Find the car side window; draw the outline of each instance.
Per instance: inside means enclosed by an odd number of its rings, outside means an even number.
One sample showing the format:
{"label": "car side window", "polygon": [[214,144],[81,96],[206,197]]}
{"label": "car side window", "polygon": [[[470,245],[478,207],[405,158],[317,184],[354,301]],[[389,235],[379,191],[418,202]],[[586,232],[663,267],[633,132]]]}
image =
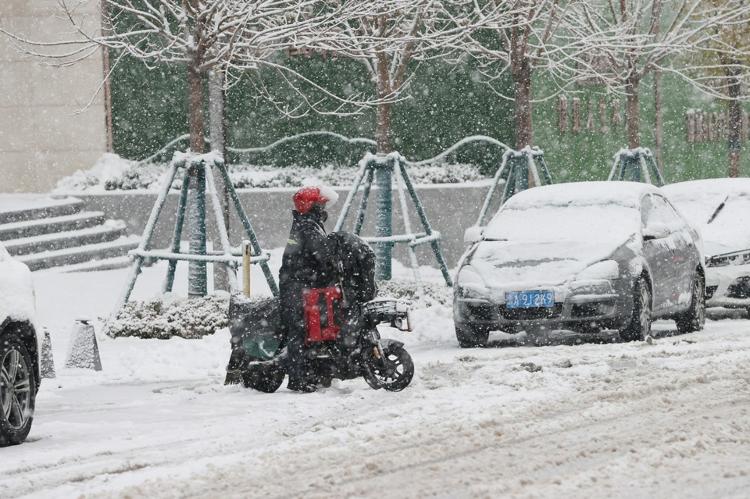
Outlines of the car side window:
{"label": "car side window", "polygon": [[685,224],[681,218],[674,209],[663,197],[655,195],[649,195],[642,201],[642,221],[644,227],[650,227],[660,225],[668,228],[673,231],[678,230]]}

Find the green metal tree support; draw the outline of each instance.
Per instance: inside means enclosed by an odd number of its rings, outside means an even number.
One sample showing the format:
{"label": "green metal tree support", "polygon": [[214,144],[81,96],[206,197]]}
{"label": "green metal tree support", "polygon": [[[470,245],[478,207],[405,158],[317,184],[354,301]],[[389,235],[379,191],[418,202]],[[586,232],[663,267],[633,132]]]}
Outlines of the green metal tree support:
{"label": "green metal tree support", "polygon": [[[390,280],[392,276],[392,252],[394,244],[406,244],[415,276],[418,280],[418,263],[416,257],[415,248],[420,245],[429,243],[447,285],[452,287],[452,280],[439,243],[441,236],[438,231],[433,230],[405,166],[406,160],[397,152],[386,155],[377,155],[368,154],[360,163],[361,167],[343,206],[334,230],[338,231],[342,230],[350,211],[355,196],[362,186],[363,191],[355,218],[354,233],[360,235],[364,224],[370,192],[374,182],[377,188],[375,220],[375,236],[363,238],[373,246],[376,254],[376,279],[381,280]],[[395,180],[405,231],[403,235],[393,235],[393,187]],[[408,204],[403,187],[404,185],[417,213],[424,232],[413,233],[408,213]]]}
{"label": "green metal tree support", "polygon": [[[244,232],[252,247],[251,263],[260,265],[273,296],[278,296],[278,287],[268,264],[271,255],[262,250],[252,225],[230,180],[228,172],[222,158],[214,153],[203,155],[177,154],[171,165],[150,215],[138,248],[129,253],[132,260],[130,272],[122,293],[109,319],[108,324],[117,317],[131,295],[145,260],[165,260],[169,262],[162,292],[172,292],[177,263],[184,260],[190,263],[188,292],[190,296],[204,296],[207,292],[207,263],[226,265],[229,269],[229,283],[231,292],[239,291],[236,272],[242,261],[241,251],[231,247],[213,172],[217,170],[228,187],[233,204],[243,226]],[[171,247],[167,250],[153,250],[151,245],[156,225],[161,215],[173,182],[180,170],[184,171]],[[206,196],[208,192],[220,239],[221,251],[207,252]],[[191,218],[190,249],[188,253],[180,253],[180,246],[186,215],[189,210]],[[192,198],[192,207],[188,206],[188,198]]]}
{"label": "green metal tree support", "polygon": [[647,148],[638,148],[634,149],[623,149],[614,155],[614,163],[608,178],[609,181],[626,181],[643,182],[652,184],[658,187],[665,185],[663,177],[652,152]]}
{"label": "green metal tree support", "polygon": [[515,194],[529,188],[530,179],[536,187],[537,186],[553,184],[553,180],[545,161],[543,151],[537,148],[527,147],[519,151],[509,149],[503,154],[501,164],[496,173],[484,201],[475,226],[484,227],[486,224],[486,220],[492,201],[501,185],[503,185],[500,201],[500,206]]}

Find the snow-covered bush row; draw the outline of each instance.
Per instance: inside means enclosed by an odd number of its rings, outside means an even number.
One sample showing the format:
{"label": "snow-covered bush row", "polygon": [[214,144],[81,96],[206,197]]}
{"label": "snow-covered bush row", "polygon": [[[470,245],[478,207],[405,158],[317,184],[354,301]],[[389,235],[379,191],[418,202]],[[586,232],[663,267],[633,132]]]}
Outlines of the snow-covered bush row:
{"label": "snow-covered bush row", "polygon": [[228,327],[228,315],[229,295],[224,293],[198,298],[188,299],[184,298],[176,299],[170,299],[169,295],[162,299],[154,299],[150,301],[134,301],[127,303],[118,316],[110,325],[110,334],[115,337],[136,337],[146,339],[168,339],[176,336],[188,339],[194,339],[213,334],[217,331]]}
{"label": "snow-covered bush row", "polygon": [[[138,164],[121,158],[114,154],[104,154],[91,170],[80,170],[58,182],[55,192],[96,192],[126,190],[157,190],[161,180],[167,169],[168,164]],[[357,167],[344,168],[329,166],[321,168],[312,168],[299,166],[281,167],[266,165],[243,165],[231,165],[230,176],[236,188],[266,188],[297,187],[313,183],[321,183],[333,186],[348,186],[352,184],[357,172]],[[478,166],[467,164],[440,164],[409,167],[409,172],[414,184],[454,184],[481,180],[485,178],[480,172]],[[173,184],[173,189],[180,189],[180,179]]]}
{"label": "snow-covered bush row", "polygon": [[441,283],[429,282],[423,282],[418,284],[411,280],[392,280],[378,282],[378,297],[390,297],[409,303],[412,309],[426,309],[435,306],[444,306],[452,304],[452,290]]}

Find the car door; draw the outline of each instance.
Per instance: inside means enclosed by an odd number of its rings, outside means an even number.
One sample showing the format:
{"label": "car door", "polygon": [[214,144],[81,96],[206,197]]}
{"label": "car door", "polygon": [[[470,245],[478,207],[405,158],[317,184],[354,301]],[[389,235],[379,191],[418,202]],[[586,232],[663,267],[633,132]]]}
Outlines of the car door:
{"label": "car door", "polygon": [[658,197],[648,194],[642,198],[641,207],[641,215],[644,256],[651,271],[654,312],[658,314],[664,314],[672,308],[672,287],[675,281],[675,270],[673,266],[673,261],[675,254],[675,243],[668,225],[669,218],[664,205]]}
{"label": "car door", "polygon": [[674,246],[672,265],[674,272],[671,291],[671,302],[675,304],[676,309],[681,311],[689,306],[692,295],[692,289],[696,268],[699,264],[700,253],[696,245],[696,240],[689,225],[665,197],[658,195],[654,195],[654,199],[657,204],[662,205],[665,212],[664,216],[672,232],[671,236]]}

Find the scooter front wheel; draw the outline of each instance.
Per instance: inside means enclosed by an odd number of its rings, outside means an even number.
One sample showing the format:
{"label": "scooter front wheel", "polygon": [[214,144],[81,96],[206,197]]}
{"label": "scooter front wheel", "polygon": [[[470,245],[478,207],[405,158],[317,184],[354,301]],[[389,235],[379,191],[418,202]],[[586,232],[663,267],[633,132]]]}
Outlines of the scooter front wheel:
{"label": "scooter front wheel", "polygon": [[246,388],[250,388],[267,393],[274,393],[279,389],[283,382],[285,374],[284,370],[275,365],[258,365],[251,366],[243,370],[242,375],[243,384]]}
{"label": "scooter front wheel", "polygon": [[384,358],[378,358],[373,351],[369,352],[363,363],[363,375],[368,385],[374,389],[378,389],[382,388],[388,391],[396,392],[405,389],[410,383],[414,374],[414,365],[410,354],[400,345],[387,343],[383,345]]}

